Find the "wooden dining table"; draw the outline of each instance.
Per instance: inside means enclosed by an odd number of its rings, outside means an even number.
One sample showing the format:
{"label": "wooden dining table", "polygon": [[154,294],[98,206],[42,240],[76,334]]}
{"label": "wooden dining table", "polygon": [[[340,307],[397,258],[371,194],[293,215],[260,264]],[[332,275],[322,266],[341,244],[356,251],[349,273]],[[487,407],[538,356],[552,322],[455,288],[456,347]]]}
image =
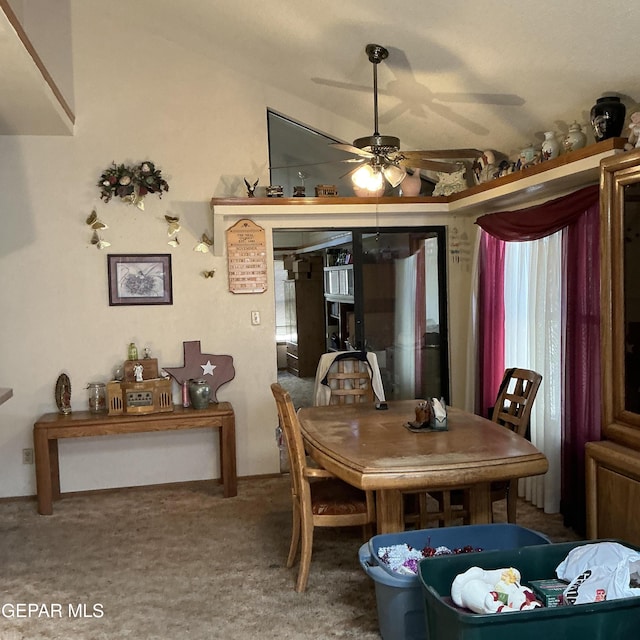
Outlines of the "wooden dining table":
{"label": "wooden dining table", "polygon": [[377,533],[391,533],[404,531],[402,491],[469,489],[469,519],[471,524],[491,523],[492,518],[490,488],[492,482],[544,474],[548,468],[547,458],[532,443],[505,427],[474,414],[450,407],[447,411],[447,430],[413,432],[404,426],[415,418],[416,400],[388,401],[386,410],[377,409],[375,403],[306,407],[299,409],[298,415],[307,452],[316,462],[346,482],[362,489],[376,491]]}

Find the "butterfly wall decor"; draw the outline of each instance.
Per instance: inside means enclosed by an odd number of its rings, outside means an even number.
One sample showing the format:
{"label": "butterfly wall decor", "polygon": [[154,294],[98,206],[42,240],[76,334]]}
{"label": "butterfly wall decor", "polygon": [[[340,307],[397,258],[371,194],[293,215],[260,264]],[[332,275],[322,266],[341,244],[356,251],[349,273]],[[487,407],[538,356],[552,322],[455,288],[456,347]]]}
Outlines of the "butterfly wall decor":
{"label": "butterfly wall decor", "polygon": [[194,251],[205,253],[207,253],[210,251],[210,247],[213,246],[213,240],[208,237],[206,233],[203,233],[200,242],[194,247]]}
{"label": "butterfly wall decor", "polygon": [[103,249],[112,245],[101,238],[98,232],[109,228],[107,225],[99,219],[96,211],[94,208],[91,213],[87,218],[85,222],[93,231],[90,242],[99,249]]}
{"label": "butterfly wall decor", "polygon": [[177,234],[180,230],[181,226],[179,222],[179,217],[167,215],[165,213],[165,219],[168,225],[167,231],[167,235],[171,238],[168,242],[169,246],[176,247],[180,244]]}

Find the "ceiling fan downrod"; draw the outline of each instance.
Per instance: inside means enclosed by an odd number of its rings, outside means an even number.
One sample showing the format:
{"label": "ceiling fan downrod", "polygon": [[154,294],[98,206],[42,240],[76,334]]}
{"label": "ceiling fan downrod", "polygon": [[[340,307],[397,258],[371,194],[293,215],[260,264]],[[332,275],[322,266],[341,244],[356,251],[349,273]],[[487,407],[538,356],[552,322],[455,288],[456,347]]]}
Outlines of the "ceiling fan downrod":
{"label": "ceiling fan downrod", "polygon": [[355,147],[362,149],[368,148],[374,153],[387,153],[399,150],[400,144],[399,138],[392,136],[381,136],[378,129],[378,96],[377,65],[388,57],[389,53],[387,49],[378,44],[369,44],[364,48],[369,60],[373,65],[374,113],[374,135],[356,139],[353,143]]}

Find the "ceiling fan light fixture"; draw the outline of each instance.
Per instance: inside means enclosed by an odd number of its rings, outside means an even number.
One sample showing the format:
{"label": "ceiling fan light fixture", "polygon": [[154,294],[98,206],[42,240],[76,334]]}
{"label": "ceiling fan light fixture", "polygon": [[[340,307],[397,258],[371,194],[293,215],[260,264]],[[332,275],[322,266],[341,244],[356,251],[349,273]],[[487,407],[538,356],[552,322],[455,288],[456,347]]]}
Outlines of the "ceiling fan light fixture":
{"label": "ceiling fan light fixture", "polygon": [[365,164],[352,174],[352,181],[355,186],[361,189],[364,189],[370,192],[376,192],[383,188],[384,184],[383,176],[378,167],[373,167],[369,164]]}
{"label": "ceiling fan light fixture", "polygon": [[397,187],[404,179],[406,177],[407,173],[405,169],[397,165],[393,164],[389,164],[384,167],[382,171],[385,178],[393,188]]}

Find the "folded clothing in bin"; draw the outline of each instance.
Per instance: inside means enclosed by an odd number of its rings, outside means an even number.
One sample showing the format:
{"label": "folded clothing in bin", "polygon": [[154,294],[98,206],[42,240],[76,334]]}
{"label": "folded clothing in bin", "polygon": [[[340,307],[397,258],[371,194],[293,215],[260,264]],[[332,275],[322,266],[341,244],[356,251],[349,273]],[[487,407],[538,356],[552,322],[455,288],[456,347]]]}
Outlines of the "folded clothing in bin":
{"label": "folded clothing in bin", "polygon": [[631,576],[637,576],[640,571],[640,553],[617,542],[603,541],[585,545],[572,550],[556,569],[557,577],[570,583],[564,591],[564,599],[571,604],[578,604],[623,598],[640,596],[640,589]]}

